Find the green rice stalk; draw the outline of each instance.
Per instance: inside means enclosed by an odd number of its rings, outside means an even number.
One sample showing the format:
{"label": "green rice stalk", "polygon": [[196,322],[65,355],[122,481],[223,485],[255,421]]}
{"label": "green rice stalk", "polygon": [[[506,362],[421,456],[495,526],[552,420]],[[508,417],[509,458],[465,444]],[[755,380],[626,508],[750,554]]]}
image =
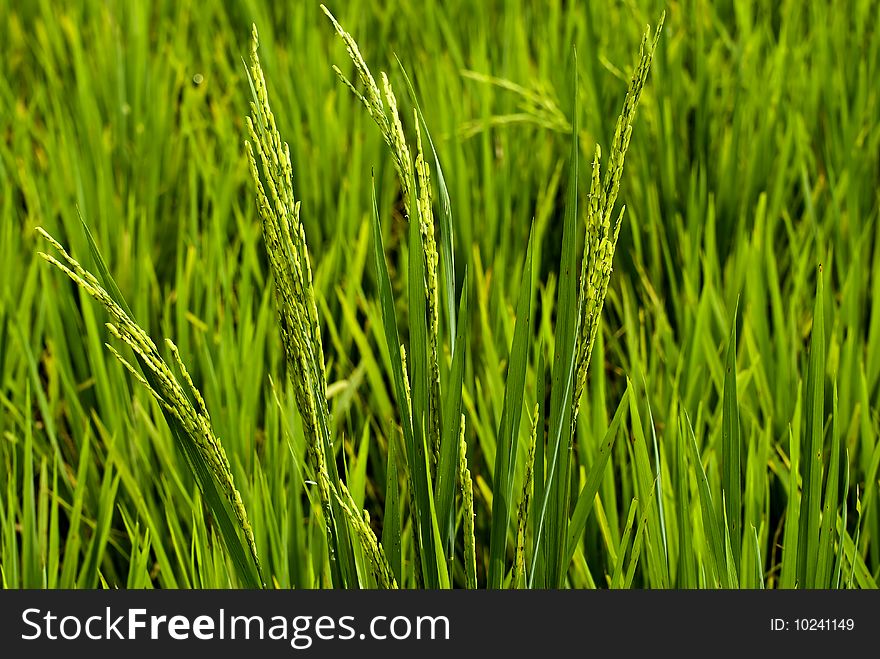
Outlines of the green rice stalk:
{"label": "green rice stalk", "polygon": [[440,438],[441,398],[438,347],[439,325],[439,299],[437,275],[438,255],[435,238],[430,175],[429,169],[423,154],[420,125],[416,114],[414,124],[416,128],[417,146],[416,168],[418,176],[418,217],[426,264],[426,284],[429,348],[428,352],[430,387],[428,404],[429,412],[429,442],[435,467],[439,463],[440,451]]}
{"label": "green rice stalk", "polygon": [[331,489],[339,485],[333,454],[326,390],[326,373],[309,256],[300,215],[300,203],[294,199],[290,147],[281,140],[269,102],[266,83],[258,55],[258,34],[254,25],[250,57],[249,78],[252,89],[251,115],[245,118],[250,138],[244,143],[255,185],[264,241],[274,279],[280,330],[291,382],[307,440],[308,458],[314,474],[327,524],[330,552],[338,552],[347,575],[339,578],[345,583],[354,573],[345,527],[336,528]]}
{"label": "green rice stalk", "polygon": [[146,332],[133,321],[91,273],[87,271],[46,231],[38,227],[37,231],[61,254],[66,264],[48,254],[40,252],[40,256],[66,274],[84,291],[104,307],[113,320],[105,325],[116,338],[129,346],[155,377],[156,386],[152,386],[116,349],[108,345],[110,350],[140,383],[144,385],[160,405],[179,422],[186,435],[208,465],[233,513],[244,536],[258,571],[260,565],[252,528],[239,492],[235,485],[231,467],[222,444],[216,436],[203,398],[193,382],[181,359],[177,348],[169,338],[166,342],[182,374],[186,388],[181,384],[169,366],[160,355],[157,346]]}
{"label": "green rice stalk", "polygon": [[459,448],[459,481],[462,497],[464,548],[464,562],[466,578],[466,587],[470,589],[477,589],[476,568],[476,545],[474,531],[474,513],[473,484],[470,470],[467,465],[467,446],[465,438],[465,418],[462,414],[461,422]]}
{"label": "green rice stalk", "polygon": [[574,428],[584,387],[591,354],[598,329],[605,297],[612,272],[613,258],[625,209],[624,205],[612,227],[611,219],[620,186],[626,152],[630,142],[637,106],[648,75],[665,19],[665,11],[659,20],[653,40],[649,39],[651,32],[649,27],[641,41],[639,62],[632,76],[621,114],[618,119],[612,143],[609,163],[602,181],[600,175],[601,149],[596,146],[586,220],[586,236],[579,295],[580,320],[576,351],[575,392],[573,400],[572,428]]}
{"label": "green rice stalk", "polygon": [[531,437],[526,464],[526,469],[518,511],[517,536],[514,565],[514,575],[511,583],[513,588],[521,589],[526,587],[527,582],[525,572],[525,535],[530,509],[534,463],[539,419],[539,406],[536,402],[532,426]]}
{"label": "green rice stalk", "polygon": [[335,493],[340,506],[360,540],[369,561],[378,584],[382,588],[395,590],[398,586],[382,545],[378,540],[369,522],[369,515],[365,509],[362,515],[357,514],[358,507],[346,486],[342,484],[340,488],[341,493]]}
{"label": "green rice stalk", "polygon": [[[417,135],[415,169],[400,119],[397,100],[387,75],[382,72],[381,81],[384,103],[374,77],[367,66],[353,37],[345,31],[328,9],[322,5],[323,10],[344,42],[364,90],[360,93],[336,66],[334,70],[346,86],[353,91],[376,123],[391,153],[400,182],[407,220],[419,222],[411,226],[409,242],[410,263],[425,268],[424,272],[411,271],[409,291],[412,368],[411,378],[412,398],[407,409],[400,409],[403,424],[413,421],[412,445],[408,451],[409,474],[418,506],[412,507],[419,537],[417,559],[424,560],[418,551],[439,553],[439,546],[427,547],[437,541],[432,527],[437,525],[430,501],[431,489],[430,481],[435,477],[440,451],[441,396],[438,341],[439,323],[437,256],[429,169],[424,157],[417,111],[414,112]],[[430,456],[422,467],[420,455],[423,451]],[[426,574],[430,586],[431,576],[435,572],[431,561],[431,567]],[[438,566],[437,573],[439,579],[445,566]]]}
{"label": "green rice stalk", "polygon": [[346,32],[327,7],[322,4],[321,8],[330,20],[346,47],[364,90],[362,94],[337,66],[333,66],[334,71],[342,82],[350,89],[366,109],[370,117],[376,122],[385,141],[390,149],[400,181],[406,213],[410,213],[413,173],[412,160],[399,117],[396,99],[386,75],[382,73],[383,90],[388,104],[387,112],[381,97],[380,90],[360,52],[357,43],[350,34]]}
{"label": "green rice stalk", "polygon": [[416,160],[414,168],[411,152],[406,140],[399,114],[397,100],[385,71],[380,73],[384,103],[374,78],[360,52],[355,40],[340,24],[328,9],[322,4],[323,10],[344,42],[364,90],[359,92],[337,67],[333,67],[340,80],[354,92],[378,127],[391,153],[401,186],[401,191],[407,218],[411,217],[415,204],[425,259],[427,312],[429,385],[427,441],[430,449],[432,474],[439,460],[441,403],[438,345],[439,328],[438,255],[436,244],[430,171],[423,152],[419,116],[414,109],[414,123],[416,131]]}

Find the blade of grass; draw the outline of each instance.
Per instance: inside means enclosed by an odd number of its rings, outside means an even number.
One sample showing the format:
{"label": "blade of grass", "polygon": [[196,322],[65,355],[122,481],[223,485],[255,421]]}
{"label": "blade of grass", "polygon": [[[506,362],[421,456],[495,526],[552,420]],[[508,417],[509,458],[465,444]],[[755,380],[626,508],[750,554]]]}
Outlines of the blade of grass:
{"label": "blade of grass", "polygon": [[399,482],[396,457],[397,453],[396,443],[393,438],[389,438],[388,445],[388,458],[386,472],[385,505],[383,519],[382,542],[387,560],[397,583],[402,585],[402,566],[401,513],[399,487]]}
{"label": "blade of grass", "polygon": [[624,588],[628,589],[632,588],[632,584],[641,553],[641,548],[648,530],[649,520],[653,506],[653,499],[656,493],[656,488],[652,486],[647,489],[650,492],[648,504],[642,508],[643,512],[639,524],[633,544],[626,575],[624,583]]}
{"label": "blade of grass", "polygon": [[676,456],[675,479],[676,508],[678,528],[678,566],[676,587],[680,589],[692,589],[697,587],[698,577],[694,561],[692,533],[692,508],[690,504],[690,476],[687,466],[687,445],[683,429],[679,423],[676,432]]}
{"label": "blade of grass", "polygon": [[460,433],[462,401],[462,388],[465,371],[466,344],[470,322],[468,302],[467,273],[465,274],[459,312],[457,333],[459,349],[453,352],[452,364],[445,393],[440,462],[438,467],[435,497],[437,502],[438,521],[443,525],[444,531],[443,545],[450,548],[454,535],[452,517],[456,475],[458,470],[459,437]]}
{"label": "blade of grass", "polygon": [[[577,244],[579,128],[577,57],[574,48],[571,53],[572,121],[568,186],[567,190],[561,251],[558,296],[556,307],[558,315],[554,339],[555,344],[550,407],[548,444],[550,455],[542,501],[536,501],[539,518],[534,542],[537,548],[544,539],[545,570],[549,587],[559,587],[564,576],[562,564],[564,555],[568,515],[570,454],[572,446],[572,402],[577,338],[580,319],[577,273]],[[533,564],[529,579],[534,579],[535,569]]]}
{"label": "blade of grass", "polygon": [[666,528],[666,519],[663,502],[662,471],[660,455],[656,430],[656,425],[654,421],[647,384],[643,377],[645,388],[646,409],[648,416],[648,422],[651,433],[652,445],[654,461],[654,469],[656,474],[655,485],[658,510],[660,532],[662,536],[662,540],[663,554],[666,558],[668,572],[668,558],[669,552]]}
{"label": "blade of grass", "polygon": [[[838,523],[837,532],[839,540],[837,556],[832,581],[830,587],[834,589],[841,589],[841,583],[844,553],[844,544],[842,537],[846,531],[847,523],[847,504],[849,493],[850,478],[849,459],[849,453],[847,449],[845,452],[844,473],[844,492],[840,518],[837,522]],[[858,544],[858,537],[855,541],[856,547]]]}
{"label": "blade of grass", "polygon": [[816,300],[814,310],[809,362],[805,391],[805,414],[803,490],[800,513],[801,522],[798,543],[798,582],[802,587],[811,588],[815,586],[819,551],[819,540],[824,433],[824,400],[825,348],[823,280],[822,267],[818,266]]}
{"label": "blade of grass", "polygon": [[538,542],[538,531],[540,515],[535,512],[536,505],[543,501],[545,494],[545,456],[546,434],[546,378],[544,344],[542,340],[538,347],[538,365],[536,373],[537,388],[538,420],[534,464],[532,508],[533,512],[531,516],[532,522],[533,556],[531,571],[528,581],[530,587],[534,584],[545,584],[545,566],[544,545]]}
{"label": "blade of grass", "polygon": [[618,589],[623,588],[623,571],[626,560],[626,553],[629,546],[629,540],[638,510],[638,499],[632,499],[627,516],[623,534],[617,549],[617,559],[611,579],[610,584],[610,589]]}
{"label": "blade of grass", "polygon": [[507,379],[496,447],[492,504],[492,521],[489,551],[488,588],[501,588],[506,572],[505,562],[507,551],[508,532],[512,513],[512,482],[516,467],[516,461],[529,349],[529,341],[532,334],[532,317],[531,304],[532,290],[533,230],[530,235],[519,291],[513,340],[509,354]]}
{"label": "blade of grass", "polygon": [[606,468],[624,416],[629,411],[629,400],[631,393],[629,380],[627,380],[627,387],[619,403],[612,420],[599,446],[596,457],[588,473],[587,479],[578,497],[577,503],[568,528],[566,551],[563,562],[564,566],[568,565],[580,541],[599,488],[604,477]]}
{"label": "blade of grass", "polygon": [[789,456],[790,466],[788,482],[788,498],[785,516],[785,521],[780,579],[780,588],[794,589],[798,582],[797,570],[799,549],[798,544],[800,521],[800,502],[801,496],[798,482],[800,459],[800,438],[796,436],[789,425]]}
{"label": "blade of grass", "polygon": [[755,573],[753,578],[758,589],[764,589],[765,585],[763,563],[757,529],[753,526],[751,526],[751,532],[750,536],[752,541],[751,545],[754,556]]}
{"label": "blade of grass", "polygon": [[734,563],[737,567],[741,564],[742,474],[741,440],[737,391],[736,358],[736,329],[738,305],[738,299],[734,311],[728,344],[723,392],[722,419],[722,488],[725,498],[726,508],[725,512]]}
{"label": "blade of grass", "polygon": [[633,456],[634,473],[639,498],[648,507],[643,509],[643,515],[647,524],[647,565],[649,579],[652,587],[664,588],[668,586],[669,574],[668,558],[665,547],[660,508],[657,503],[655,490],[660,476],[652,468],[644,430],[638,409],[635,395],[629,397],[631,427],[634,440],[631,445]]}
{"label": "blade of grass", "polygon": [[[435,146],[420,106],[411,80],[399,58],[395,53],[395,58],[404,78],[410,99],[415,109],[433,156],[440,204],[440,214],[439,214],[441,257],[444,296],[447,318],[448,337],[451,351],[454,358],[456,345],[461,345],[454,328],[458,327],[455,310],[455,294],[456,290],[454,256],[454,236],[452,206],[445,178]],[[463,282],[462,295],[466,289],[466,278]]]}
{"label": "blade of grass", "polygon": [[833,588],[832,576],[835,554],[834,548],[838,522],[838,504],[840,477],[840,442],[839,429],[837,424],[838,414],[838,396],[836,380],[833,386],[831,435],[830,453],[822,513],[819,543],[819,551],[816,578],[814,584],[815,588]]}
{"label": "blade of grass", "polygon": [[713,503],[708,481],[702,462],[691,422],[686,412],[682,411],[682,433],[687,432],[692,463],[696,472],[699,493],[700,505],[704,531],[709,535],[706,539],[711,560],[710,564],[715,578],[722,588],[729,588],[730,584],[727,576],[725,547],[723,538],[716,514],[716,509]]}

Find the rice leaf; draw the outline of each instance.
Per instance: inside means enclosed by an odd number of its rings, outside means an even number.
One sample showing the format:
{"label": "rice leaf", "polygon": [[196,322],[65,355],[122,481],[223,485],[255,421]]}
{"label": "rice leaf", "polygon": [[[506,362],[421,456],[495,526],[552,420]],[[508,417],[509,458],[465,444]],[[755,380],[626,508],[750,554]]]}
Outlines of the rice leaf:
{"label": "rice leaf", "polygon": [[[847,502],[849,494],[850,477],[849,460],[849,452],[845,450],[844,473],[844,487],[843,504],[841,507],[841,514],[838,522],[837,531],[839,540],[837,554],[834,571],[830,587],[834,589],[841,588],[844,557],[844,544],[841,538],[846,531],[847,525]],[[856,545],[858,544],[858,538],[855,539]]]}
{"label": "rice leaf", "polygon": [[834,547],[838,524],[838,503],[841,467],[840,462],[840,453],[841,449],[839,431],[837,423],[838,415],[838,399],[837,382],[833,387],[831,438],[830,455],[822,511],[819,542],[819,551],[815,584],[815,588],[829,588],[834,587],[832,581],[832,572],[835,554]]}
{"label": "rice leaf", "polygon": [[[439,157],[420,106],[411,80],[399,58],[395,55],[396,60],[406,83],[408,93],[416,112],[433,156],[440,204],[439,224],[440,232],[440,262],[442,266],[442,279],[447,318],[448,338],[451,352],[454,358],[456,346],[461,344],[454,329],[458,327],[455,310],[455,296],[456,290],[454,256],[454,230],[451,201]],[[466,290],[466,276],[462,284],[462,295]]]}
{"label": "rice leaf", "polygon": [[465,371],[466,343],[469,330],[470,317],[468,303],[467,273],[465,273],[459,311],[457,332],[459,349],[454,352],[443,404],[444,415],[435,496],[437,503],[438,522],[443,526],[443,546],[450,547],[454,533],[452,518],[455,484],[458,468],[459,439],[461,422],[462,398],[462,389]]}
{"label": "rice leaf", "polygon": [[692,508],[690,504],[690,473],[687,468],[687,445],[682,424],[678,423],[674,429],[676,441],[675,448],[675,469],[674,474],[676,507],[678,530],[678,561],[676,587],[680,589],[692,589],[697,587],[698,579],[693,552],[692,527]]}
{"label": "rice leaf", "polygon": [[619,403],[612,420],[598,448],[595,460],[591,466],[584,486],[579,494],[573,515],[569,524],[566,551],[563,564],[567,565],[570,561],[580,540],[600,486],[615,442],[619,434],[619,429],[622,421],[629,408],[629,399],[631,395],[631,385],[627,379],[627,387]]}
{"label": "rice leaf", "polygon": [[789,457],[790,465],[788,483],[788,497],[785,518],[785,525],[783,539],[783,545],[780,575],[780,588],[794,589],[798,582],[797,568],[799,551],[798,543],[800,524],[801,494],[798,482],[800,459],[800,438],[796,437],[791,427],[789,427]]}
{"label": "rice leaf", "polygon": [[721,438],[722,442],[722,488],[726,505],[725,514],[727,521],[734,563],[737,567],[741,564],[742,474],[741,440],[737,391],[736,358],[736,329],[738,301],[734,311],[727,351],[723,394]]}
{"label": "rice leaf", "polygon": [[383,518],[382,545],[394,579],[399,584],[403,584],[402,573],[402,540],[401,509],[399,489],[399,479],[397,467],[397,452],[396,443],[393,438],[389,438],[388,445],[388,460],[386,470],[385,505]]}
{"label": "rice leaf", "polygon": [[725,545],[716,513],[716,509],[712,499],[708,481],[702,462],[696,440],[690,420],[686,412],[682,411],[682,433],[687,432],[692,463],[696,471],[701,513],[704,531],[709,535],[706,539],[710,556],[710,563],[715,581],[723,588],[731,587],[728,577]]}
{"label": "rice leaf", "polygon": [[507,551],[508,531],[512,515],[512,493],[517,454],[520,422],[523,406],[523,400],[532,324],[531,300],[532,294],[533,234],[531,231],[521,279],[513,340],[510,350],[503,405],[497,438],[494,474],[494,487],[492,501],[492,522],[489,551],[488,588],[501,588],[506,572],[505,562]]}
{"label": "rice leaf", "polygon": [[642,510],[647,526],[648,574],[651,585],[658,588],[668,587],[669,575],[668,558],[665,547],[660,508],[657,502],[655,492],[660,475],[654,472],[648,452],[647,443],[635,396],[629,396],[629,402],[631,426],[633,437],[632,449],[637,492],[641,501],[649,507]]}
{"label": "rice leaf", "polygon": [[548,586],[559,587],[563,578],[562,559],[565,545],[568,516],[570,455],[572,448],[572,405],[576,342],[580,317],[580,305],[577,286],[577,236],[578,198],[579,124],[577,62],[576,52],[572,50],[571,62],[572,110],[572,131],[570,147],[569,178],[565,210],[559,272],[559,283],[556,307],[558,313],[554,338],[555,345],[550,406],[548,444],[549,456],[543,500],[538,502],[539,520],[535,540],[537,546],[544,538]]}
{"label": "rice leaf", "polygon": [[639,507],[637,499],[633,499],[630,504],[622,537],[616,551],[617,558],[610,582],[609,587],[612,589],[620,589],[624,587],[623,577],[624,578],[623,570],[626,563],[626,555],[629,548],[629,541],[637,512]]}
{"label": "rice leaf", "polygon": [[819,265],[817,277],[816,301],[814,310],[809,362],[806,382],[804,411],[805,417],[804,441],[803,490],[801,502],[798,547],[798,582],[804,587],[815,588],[819,551],[819,535],[820,529],[822,470],[824,451],[824,420],[825,352],[823,274]]}

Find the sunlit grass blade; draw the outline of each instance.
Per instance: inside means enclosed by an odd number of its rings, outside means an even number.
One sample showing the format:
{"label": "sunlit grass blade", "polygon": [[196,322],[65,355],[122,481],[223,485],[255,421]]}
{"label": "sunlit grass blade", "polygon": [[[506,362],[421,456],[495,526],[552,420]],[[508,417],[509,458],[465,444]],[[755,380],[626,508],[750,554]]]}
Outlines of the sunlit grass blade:
{"label": "sunlit grass blade", "polygon": [[100,572],[101,560],[110,538],[111,524],[120,480],[120,476],[111,468],[106,468],[102,477],[98,500],[103,503],[100,507],[85,555],[85,559],[82,564],[75,585],[79,589],[93,589],[97,588],[102,577]]}
{"label": "sunlit grass blade", "polygon": [[[25,430],[24,446],[23,485],[21,506],[22,510],[22,523],[21,530],[22,586],[26,588],[37,588],[41,586],[39,556],[39,542],[37,522],[37,494],[34,487],[34,464],[33,425],[29,418]],[[28,386],[25,401],[30,404],[30,390]]]}
{"label": "sunlit grass blade", "polygon": [[[411,308],[410,312],[411,342],[415,354],[410,363],[413,375],[412,386],[408,387],[396,322],[390,279],[385,258],[377,202],[374,188],[372,222],[375,260],[386,340],[391,358],[392,374],[406,449],[408,466],[413,485],[415,531],[418,543],[415,550],[423,555],[422,568],[426,586],[437,589],[445,572],[442,547],[434,530],[437,524],[433,516],[433,495],[430,488],[430,478],[424,432],[425,415],[427,408],[427,358],[425,344],[424,288],[419,288],[419,281],[424,285],[419,229],[415,221],[409,224],[410,255],[413,255],[410,274]],[[438,567],[438,552],[443,568]]]}
{"label": "sunlit grass blade", "polygon": [[841,541],[842,547],[847,549],[851,552],[848,558],[850,563],[849,575],[846,582],[846,588],[850,589],[854,588],[857,561],[854,556],[859,546],[862,524],[862,510],[861,501],[857,490],[856,497],[856,511],[857,515],[856,534],[854,539],[848,545],[849,536],[844,531],[841,535],[842,539]]}
{"label": "sunlit grass blade", "polygon": [[[415,461],[415,445],[416,441],[413,427],[410,394],[402,353],[402,349],[397,328],[391,283],[386,262],[381,228],[379,222],[378,208],[374,183],[372,187],[372,204],[371,223],[374,248],[374,260],[379,288],[378,294],[382,315],[384,331],[392,368],[392,379],[400,417],[399,421],[403,433],[407,462],[412,473],[419,466]],[[417,545],[416,552],[421,551],[421,539],[420,523],[418,519],[419,510],[414,510],[413,514],[416,520]],[[391,555],[392,570],[398,565],[398,558],[392,550]]]}
{"label": "sunlit grass blade", "polygon": [[[848,533],[843,536],[845,558],[850,563],[850,588],[857,587],[861,589],[868,589],[875,590],[879,588],[875,577],[869,569],[856,545],[856,541]],[[857,530],[857,539],[860,534],[861,523]],[[859,507],[857,507],[857,512],[861,512]]]}
{"label": "sunlit grass blade", "polygon": [[735,589],[740,588],[739,579],[739,571],[738,567],[735,563],[730,539],[729,526],[726,513],[726,502],[722,492],[722,527],[724,535],[724,553],[725,562],[724,567],[727,572],[727,580],[730,588]]}
{"label": "sunlit grass blade", "polygon": [[[85,497],[85,485],[80,485],[73,492],[69,517],[70,526],[64,544],[65,551],[60,568],[59,586],[65,588],[71,588],[75,586],[75,578],[79,560],[82,542],[81,524]],[[76,474],[76,483],[83,484],[87,483],[87,476],[90,465],[89,460],[93,448],[90,436],[86,435],[82,444]]]}

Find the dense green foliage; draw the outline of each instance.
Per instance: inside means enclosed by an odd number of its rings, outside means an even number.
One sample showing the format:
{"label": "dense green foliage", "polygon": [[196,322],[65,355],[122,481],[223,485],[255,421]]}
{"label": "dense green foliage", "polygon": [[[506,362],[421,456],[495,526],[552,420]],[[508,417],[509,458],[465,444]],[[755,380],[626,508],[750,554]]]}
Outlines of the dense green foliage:
{"label": "dense green foliage", "polygon": [[[874,2],[757,2],[347,2],[331,7],[341,25],[332,24],[316,2],[79,2],[12,2],[0,27],[0,500],[0,582],[5,587],[445,586],[465,587],[875,587],[880,571],[878,491],[880,371],[880,192],[880,43]],[[665,10],[665,21],[649,71],[638,45]],[[251,59],[251,24],[259,30],[261,70]],[[69,269],[76,285],[38,256],[41,251]],[[39,226],[56,238],[70,256],[40,237]]]}

